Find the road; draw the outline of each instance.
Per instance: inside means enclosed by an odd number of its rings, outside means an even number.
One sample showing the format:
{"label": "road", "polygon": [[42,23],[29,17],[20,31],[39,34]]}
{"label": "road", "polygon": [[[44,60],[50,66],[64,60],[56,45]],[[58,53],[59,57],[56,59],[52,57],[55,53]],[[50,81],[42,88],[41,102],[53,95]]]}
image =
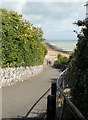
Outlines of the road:
{"label": "road", "polygon": [[50,87],[51,83],[51,82],[56,80],[59,74],[59,71],[58,70],[51,67],[47,67],[48,66],[44,67],[44,68],[43,72],[36,76],[24,81],[24,82],[19,83],[14,85],[14,86],[2,88],[2,117],[4,118],[8,118],[12,117],[13,118],[19,116],[25,116],[25,115],[29,110],[31,107],[46,90]]}

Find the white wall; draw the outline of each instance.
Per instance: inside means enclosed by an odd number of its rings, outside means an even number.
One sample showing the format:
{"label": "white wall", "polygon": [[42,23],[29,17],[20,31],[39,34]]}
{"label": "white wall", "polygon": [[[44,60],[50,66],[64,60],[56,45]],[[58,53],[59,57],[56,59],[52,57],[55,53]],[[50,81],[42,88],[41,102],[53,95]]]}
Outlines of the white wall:
{"label": "white wall", "polygon": [[10,68],[0,68],[0,87],[1,87],[14,84],[18,82],[23,81],[28,78],[34,76],[38,75],[43,69],[43,65],[39,65],[41,66],[37,66],[25,67],[27,68],[23,67],[12,68],[8,67]]}

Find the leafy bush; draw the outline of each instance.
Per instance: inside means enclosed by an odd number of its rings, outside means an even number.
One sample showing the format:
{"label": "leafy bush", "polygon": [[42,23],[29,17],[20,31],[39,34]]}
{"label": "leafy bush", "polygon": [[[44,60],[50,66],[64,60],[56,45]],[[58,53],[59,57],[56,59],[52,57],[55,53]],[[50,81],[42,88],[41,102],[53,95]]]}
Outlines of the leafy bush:
{"label": "leafy bush", "polygon": [[79,34],[77,33],[78,40],[76,49],[75,50],[73,54],[71,60],[70,58],[70,63],[69,67],[70,67],[69,71],[70,75],[70,80],[71,94],[73,103],[77,106],[86,118],[88,119],[88,21],[77,21],[79,22],[75,23],[76,24],[79,26],[86,26],[84,27],[83,27],[81,31],[83,33]]}
{"label": "leafy bush", "polygon": [[63,56],[59,54],[58,57],[58,61],[57,59],[54,63],[54,67],[64,70],[67,66],[68,64],[68,58],[64,57]]}
{"label": "leafy bush", "polygon": [[28,21],[27,20],[23,21],[22,19],[22,15],[18,15],[17,12],[12,11],[8,12],[8,11],[4,9],[0,9],[0,10],[2,13],[2,67],[9,67],[7,66],[14,67],[23,66],[38,65],[42,64],[44,60],[44,58],[47,52],[47,50],[46,48],[41,42],[45,40],[43,37],[43,30],[42,32],[41,28],[35,27]]}

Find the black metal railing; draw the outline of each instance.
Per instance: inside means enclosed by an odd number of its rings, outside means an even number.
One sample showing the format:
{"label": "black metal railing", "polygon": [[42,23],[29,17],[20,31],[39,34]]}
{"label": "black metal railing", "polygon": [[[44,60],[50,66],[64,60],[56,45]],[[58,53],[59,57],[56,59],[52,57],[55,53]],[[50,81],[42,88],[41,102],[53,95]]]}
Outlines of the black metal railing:
{"label": "black metal railing", "polygon": [[[59,120],[65,119],[64,118],[64,113],[66,112],[67,115],[66,116],[70,113],[69,112],[71,113],[72,113],[69,117],[75,118],[73,119],[76,120],[80,120],[78,119],[83,120],[87,120],[85,118],[82,114],[78,109],[71,101],[66,95],[64,92],[65,88],[65,79],[64,81],[63,76],[68,70],[68,68],[62,72],[59,76],[57,80],[57,92],[58,90],[57,94],[58,98],[57,96],[57,101],[59,101],[58,105],[59,107],[59,111],[58,109],[59,113],[58,112],[59,115],[58,116]],[[68,112],[67,113],[67,109],[70,111]],[[66,117],[65,118],[66,120]]]}
{"label": "black metal railing", "polygon": [[51,87],[41,96],[31,108],[28,112],[23,118],[30,118],[34,119],[33,118],[38,119],[41,120],[39,119],[44,120],[46,118],[47,110],[47,98],[49,94],[50,96],[51,92]]}

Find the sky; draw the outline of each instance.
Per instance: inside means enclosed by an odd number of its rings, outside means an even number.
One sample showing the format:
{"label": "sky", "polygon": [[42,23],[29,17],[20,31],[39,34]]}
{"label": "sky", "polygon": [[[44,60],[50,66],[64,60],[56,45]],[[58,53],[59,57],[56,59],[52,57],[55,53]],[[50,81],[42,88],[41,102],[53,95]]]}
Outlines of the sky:
{"label": "sky", "polygon": [[41,27],[44,33],[44,38],[47,40],[75,40],[77,39],[76,34],[72,31],[75,30],[79,31],[79,28],[75,25],[73,23],[78,20],[80,19],[81,20],[85,19],[86,15],[86,9],[84,5],[86,2],[86,0],[12,0],[1,0],[0,3],[0,8],[4,8],[8,10],[12,10],[18,12],[18,13],[23,15],[23,19],[25,19],[32,23],[33,25],[37,27]]}

